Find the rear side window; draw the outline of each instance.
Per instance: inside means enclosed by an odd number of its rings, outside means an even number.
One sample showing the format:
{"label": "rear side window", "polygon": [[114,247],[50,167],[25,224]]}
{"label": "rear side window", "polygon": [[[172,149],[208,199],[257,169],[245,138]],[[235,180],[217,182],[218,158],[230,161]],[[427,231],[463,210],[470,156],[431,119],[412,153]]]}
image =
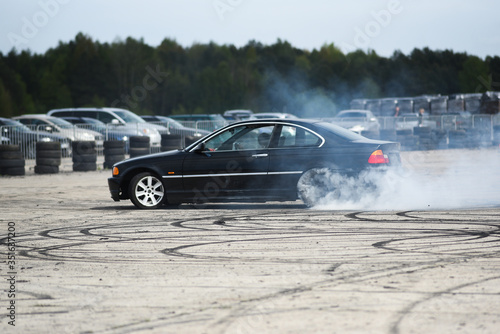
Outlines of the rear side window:
{"label": "rear side window", "polygon": [[316,135],[300,127],[288,126],[283,126],[279,138],[277,147],[281,148],[292,147],[318,147],[322,143],[322,139]]}

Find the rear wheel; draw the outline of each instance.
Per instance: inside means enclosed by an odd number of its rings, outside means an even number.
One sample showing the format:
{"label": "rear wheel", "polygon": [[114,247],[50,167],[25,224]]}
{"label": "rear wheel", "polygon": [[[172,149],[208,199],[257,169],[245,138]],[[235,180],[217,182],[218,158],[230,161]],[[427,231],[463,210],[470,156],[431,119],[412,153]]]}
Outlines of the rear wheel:
{"label": "rear wheel", "polygon": [[155,209],[162,205],[165,199],[165,188],[160,178],[153,174],[148,172],[144,172],[133,177],[129,186],[129,196],[133,204],[137,207],[143,209]]}
{"label": "rear wheel", "polygon": [[329,199],[337,199],[341,196],[340,189],[340,183],[343,177],[338,173],[326,168],[316,168],[306,171],[300,178],[297,185],[298,196],[309,208],[319,204],[320,201],[328,196]]}

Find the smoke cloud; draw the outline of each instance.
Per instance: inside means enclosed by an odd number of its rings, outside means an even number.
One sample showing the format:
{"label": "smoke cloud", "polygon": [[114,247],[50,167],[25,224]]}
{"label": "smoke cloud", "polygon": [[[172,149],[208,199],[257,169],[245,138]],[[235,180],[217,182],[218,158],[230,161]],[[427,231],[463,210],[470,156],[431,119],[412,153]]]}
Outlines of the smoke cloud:
{"label": "smoke cloud", "polygon": [[402,152],[403,166],[401,170],[393,171],[383,174],[376,172],[365,172],[356,179],[351,179],[343,182],[343,189],[339,192],[330,193],[317,203],[312,209],[329,210],[429,210],[462,209],[485,207],[500,206],[500,150],[496,148],[477,150],[451,150]]}

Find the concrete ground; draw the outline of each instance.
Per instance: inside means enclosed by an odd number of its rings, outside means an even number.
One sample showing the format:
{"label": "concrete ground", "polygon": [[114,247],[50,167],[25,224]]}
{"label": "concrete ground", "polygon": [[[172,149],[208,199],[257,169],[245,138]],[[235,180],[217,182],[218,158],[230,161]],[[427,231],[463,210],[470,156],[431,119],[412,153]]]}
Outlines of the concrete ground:
{"label": "concrete ground", "polygon": [[[385,181],[392,191],[360,204],[330,202],[309,210],[300,201],[283,203],[182,205],[177,208],[148,211],[136,210],[129,201],[115,203],[110,198],[106,181],[111,171],[71,172],[71,165],[65,161],[59,174],[36,176],[28,165],[26,177],[0,177],[0,332],[7,333],[496,333],[500,329],[500,152],[494,149],[403,153],[404,171],[397,182]],[[15,239],[7,240],[8,232],[15,233]]]}

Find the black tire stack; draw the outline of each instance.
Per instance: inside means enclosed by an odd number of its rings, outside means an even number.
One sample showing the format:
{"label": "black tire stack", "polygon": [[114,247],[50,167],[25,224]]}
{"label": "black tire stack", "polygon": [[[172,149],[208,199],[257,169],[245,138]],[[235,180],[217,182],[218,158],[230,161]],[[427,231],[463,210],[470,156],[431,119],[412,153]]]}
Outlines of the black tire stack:
{"label": "black tire stack", "polygon": [[394,129],[381,129],[380,132],[380,139],[386,141],[397,141],[397,137],[396,130]]}
{"label": "black tire stack", "polygon": [[500,125],[494,125],[493,128],[493,145],[495,146],[499,146],[500,144]]}
{"label": "black tire stack", "polygon": [[25,160],[22,152],[19,145],[0,145],[0,175],[10,175],[14,176],[25,175]]}
{"label": "black tire stack", "polygon": [[435,145],[431,129],[430,127],[414,127],[413,131],[414,135],[414,136],[418,137],[417,140],[417,149],[420,150],[431,150],[435,148]]}
{"label": "black tire stack", "polygon": [[465,148],[467,143],[467,134],[465,130],[450,130],[448,134],[449,140],[448,148]]}
{"label": "black tire stack", "polygon": [[432,137],[434,141],[435,149],[446,149],[448,148],[448,144],[447,139],[448,139],[446,130],[438,128],[439,129],[433,129],[432,132]]}
{"label": "black tire stack", "polygon": [[36,159],[35,174],[53,174],[59,172],[59,167],[61,163],[61,146],[60,142],[36,142]]}
{"label": "black tire stack", "polygon": [[72,151],[73,171],[93,171],[97,170],[97,154],[96,145],[95,141],[73,141],[72,144]]}
{"label": "black tire stack", "polygon": [[171,134],[167,135],[168,134],[162,134],[161,137],[161,152],[166,151],[175,150],[181,148],[182,148],[182,135],[175,134]]}
{"label": "black tire stack", "polygon": [[399,129],[401,130],[396,130],[397,140],[397,141],[401,143],[401,149],[404,151],[408,151],[415,150],[417,141],[417,137],[413,135],[413,130],[411,129]]}
{"label": "black tire stack", "polygon": [[103,168],[107,169],[111,169],[114,164],[125,159],[125,141],[120,141],[117,140],[113,141],[106,141],[103,143],[104,151],[104,161]]}
{"label": "black tire stack", "polygon": [[129,152],[131,158],[146,155],[150,153],[150,137],[148,136],[131,136],[130,139],[130,148]]}

